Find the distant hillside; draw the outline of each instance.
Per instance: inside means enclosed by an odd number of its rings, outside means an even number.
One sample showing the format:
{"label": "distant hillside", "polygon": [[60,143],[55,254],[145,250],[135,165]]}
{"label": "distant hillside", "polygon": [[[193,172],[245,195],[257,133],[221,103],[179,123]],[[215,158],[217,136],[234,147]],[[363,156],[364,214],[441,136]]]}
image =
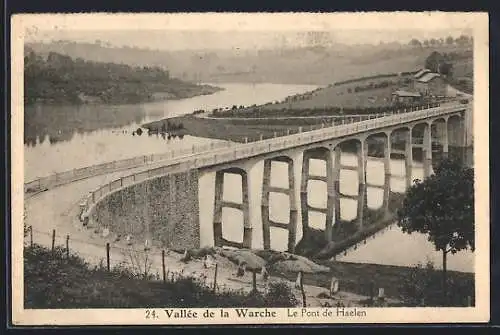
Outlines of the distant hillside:
{"label": "distant hillside", "polygon": [[197,85],[172,78],[167,70],[157,67],[135,67],[128,65],[109,62],[98,62],[86,60],[79,58],[74,59],[69,56],[50,51],[45,57],[27,48],[24,59],[24,100],[27,105],[37,102],[52,103],[134,103],[162,99],[178,99],[217,92],[219,88],[206,85]]}
{"label": "distant hillside", "polygon": [[184,80],[219,83],[226,82],[262,82],[292,84],[303,84],[326,85],[339,81],[378,74],[417,70],[431,51],[448,52],[462,48],[458,45],[437,45],[426,47],[418,47],[397,44],[379,45],[359,45],[351,46],[339,44],[327,48],[322,46],[283,49],[261,50],[206,50],[202,51],[190,50],[175,51],[142,49],[127,47],[113,47],[102,42],[90,43],[80,43],[60,41],[49,43],[31,43],[26,46],[46,56],[51,51],[77,58],[101,62],[121,63],[136,66],[156,66],[168,69],[171,75]]}

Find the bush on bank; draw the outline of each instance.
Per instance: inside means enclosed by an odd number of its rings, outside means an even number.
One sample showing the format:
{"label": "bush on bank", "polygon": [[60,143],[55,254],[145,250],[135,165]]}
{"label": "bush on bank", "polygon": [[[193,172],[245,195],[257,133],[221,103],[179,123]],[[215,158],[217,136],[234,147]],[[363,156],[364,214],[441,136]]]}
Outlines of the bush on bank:
{"label": "bush on bank", "polygon": [[256,294],[247,294],[242,291],[220,290],[216,293],[199,278],[189,277],[169,278],[165,283],[140,276],[122,267],[113,268],[109,273],[104,266],[91,266],[78,256],[72,255],[67,259],[65,248],[56,248],[54,252],[38,245],[24,248],[24,305],[26,309],[43,308],[121,308],[200,307],[294,307],[297,303],[290,287],[285,283],[271,283],[267,292],[260,292]]}

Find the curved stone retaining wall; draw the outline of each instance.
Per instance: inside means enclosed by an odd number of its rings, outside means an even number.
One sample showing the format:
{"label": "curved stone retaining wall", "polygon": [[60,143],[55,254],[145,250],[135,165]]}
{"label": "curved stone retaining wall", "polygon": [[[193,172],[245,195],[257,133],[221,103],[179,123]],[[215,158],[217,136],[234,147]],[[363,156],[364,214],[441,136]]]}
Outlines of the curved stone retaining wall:
{"label": "curved stone retaining wall", "polygon": [[105,196],[97,202],[89,214],[89,224],[103,229],[108,228],[112,233],[120,235],[124,238],[129,233],[134,240],[143,242],[147,238],[151,238],[154,243],[158,243],[164,247],[175,249],[183,249],[199,247],[200,241],[198,191],[198,170],[194,169],[186,172],[174,173],[145,180],[119,189]]}

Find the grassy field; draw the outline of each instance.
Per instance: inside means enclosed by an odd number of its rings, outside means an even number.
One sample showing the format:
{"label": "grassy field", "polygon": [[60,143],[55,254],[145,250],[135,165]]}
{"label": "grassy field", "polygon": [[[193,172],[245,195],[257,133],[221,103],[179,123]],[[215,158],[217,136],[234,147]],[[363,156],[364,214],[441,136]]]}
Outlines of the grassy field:
{"label": "grassy field", "polygon": [[403,87],[409,80],[408,75],[399,77],[395,75],[389,77],[373,78],[364,79],[353,82],[334,84],[308,92],[288,97],[282,101],[274,101],[263,105],[242,107],[222,111],[218,110],[212,111],[211,116],[218,117],[242,117],[263,118],[279,116],[323,116],[345,114],[362,114],[382,112],[387,110],[396,108],[392,102],[392,93],[399,88]]}
{"label": "grassy field", "polygon": [[[294,133],[298,132],[298,127],[307,125],[307,121],[297,120],[286,120],[279,124],[265,124],[268,122],[259,122],[259,124],[251,125],[241,120],[233,120],[211,119],[200,118],[190,115],[179,117],[169,119],[170,121],[182,123],[184,127],[183,131],[187,134],[200,137],[234,141],[237,142],[244,142],[246,137],[250,141],[259,139],[261,133],[264,139],[273,137],[275,132],[279,135],[284,135],[290,128],[290,133]],[[143,127],[149,129],[160,129],[165,120],[144,124]],[[312,124],[318,125],[318,120],[315,119],[308,121]]]}
{"label": "grassy field", "polygon": [[[289,134],[294,134],[299,132],[299,127],[302,127],[302,131],[308,131],[312,128],[317,129],[321,128],[321,124],[327,125],[331,125],[332,120],[326,117],[277,119],[257,119],[253,120],[243,119],[221,119],[201,118],[191,115],[167,119],[171,122],[178,123],[182,123],[184,128],[178,132],[184,135],[190,135],[200,137],[231,141],[243,143],[247,137],[248,142],[259,140],[261,135],[263,139],[272,138],[276,132],[276,136],[285,136],[289,130]],[[160,129],[167,120],[161,120],[142,125],[144,128],[153,130]],[[337,119],[336,124],[342,123]]]}
{"label": "grassy field", "polygon": [[[264,109],[279,109],[283,108],[304,109],[311,109],[332,106],[348,108],[365,107],[380,107],[390,105],[392,92],[404,83],[396,77],[386,78],[371,79],[359,82],[349,83],[336,86],[332,85],[307,95],[299,96],[294,99],[293,97],[288,101],[283,103],[263,106]],[[369,89],[355,92],[356,88],[372,85],[382,84],[387,83],[388,87]]]}

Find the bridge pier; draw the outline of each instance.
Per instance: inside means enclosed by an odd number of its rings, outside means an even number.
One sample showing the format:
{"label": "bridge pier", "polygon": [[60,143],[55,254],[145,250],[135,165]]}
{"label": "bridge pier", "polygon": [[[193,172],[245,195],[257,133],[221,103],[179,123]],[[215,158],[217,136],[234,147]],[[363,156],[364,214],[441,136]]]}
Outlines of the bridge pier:
{"label": "bridge pier", "polygon": [[413,155],[412,134],[412,127],[409,127],[408,130],[405,143],[405,163],[406,185],[407,190],[411,187],[412,183],[412,175]]}
{"label": "bridge pier", "polygon": [[444,127],[442,128],[444,128],[442,132],[442,142],[443,158],[448,158],[449,154],[449,149],[448,130],[448,118],[445,118]]}
{"label": "bridge pier", "polygon": [[366,140],[365,138],[361,138],[357,144],[357,150],[358,164],[357,168],[358,174],[358,180],[359,184],[366,184],[366,168],[368,156]]}
{"label": "bridge pier", "polygon": [[335,230],[335,234],[340,230],[339,224],[341,219],[340,198],[340,181],[341,159],[341,153],[342,153],[340,145],[338,145],[333,149],[334,153],[334,165],[333,169],[334,173],[333,172],[334,186],[334,198]]}
{"label": "bridge pier", "polygon": [[358,189],[357,211],[357,220],[358,230],[362,230],[363,228],[363,222],[364,210],[367,203],[367,185],[365,184],[359,184]]}
{"label": "bridge pier", "polygon": [[[308,238],[310,234],[309,219],[309,210],[317,211],[326,215],[325,232],[325,237],[326,241],[331,241],[332,237],[333,220],[335,192],[335,177],[334,179],[332,156],[329,149],[324,148],[305,150],[303,156],[301,183],[301,187],[300,191],[301,201],[303,238]],[[318,208],[308,205],[308,184],[309,180],[319,180],[327,183],[328,196],[327,199],[327,208]],[[327,176],[310,175],[310,159],[316,159],[325,161],[326,165]]]}
{"label": "bridge pier", "polygon": [[[295,249],[297,220],[297,213],[295,193],[294,163],[292,158],[286,157],[278,157],[264,160],[263,182],[262,191],[261,209],[263,233],[263,245],[265,250],[271,249],[270,234],[271,226],[288,230],[288,252],[293,253]],[[289,224],[272,221],[270,218],[269,203],[270,205],[269,196],[271,192],[284,194],[288,196],[290,209],[289,220]],[[271,180],[272,162],[274,161],[287,163],[288,167],[288,188],[271,187]]]}
{"label": "bridge pier", "polygon": [[391,132],[387,132],[386,135],[384,145],[384,165],[385,179],[386,179],[390,178],[391,172],[390,161],[391,163]]}
{"label": "bridge pier", "polygon": [[383,200],[382,206],[384,211],[384,215],[389,215],[390,211],[389,212],[389,207],[390,187],[390,177],[386,177],[384,181],[384,185]]}
{"label": "bridge pier", "polygon": [[435,136],[438,140],[442,147],[442,157],[440,158],[446,159],[448,156],[449,151],[448,130],[448,117],[444,117],[441,119],[445,122],[438,122],[440,119],[435,120],[430,124],[435,125],[436,136]]}
{"label": "bridge pier", "polygon": [[429,177],[431,173],[432,155],[432,144],[431,129],[431,125],[430,123],[426,123],[424,128],[423,141],[423,148],[422,146],[423,154],[423,160],[424,178],[428,178]]}
{"label": "bridge pier", "polygon": [[[215,191],[214,214],[213,228],[214,236],[214,246],[229,246],[241,248],[251,248],[252,238],[252,228],[250,224],[249,211],[249,190],[248,192],[249,185],[247,172],[241,169],[235,168],[229,168],[231,169],[220,170],[216,172],[215,179]],[[239,209],[243,214],[243,242],[241,243],[227,240],[223,237],[222,230],[222,211],[224,207]],[[241,176],[242,182],[242,203],[237,203],[223,200],[224,180],[224,174],[237,174]]]}

